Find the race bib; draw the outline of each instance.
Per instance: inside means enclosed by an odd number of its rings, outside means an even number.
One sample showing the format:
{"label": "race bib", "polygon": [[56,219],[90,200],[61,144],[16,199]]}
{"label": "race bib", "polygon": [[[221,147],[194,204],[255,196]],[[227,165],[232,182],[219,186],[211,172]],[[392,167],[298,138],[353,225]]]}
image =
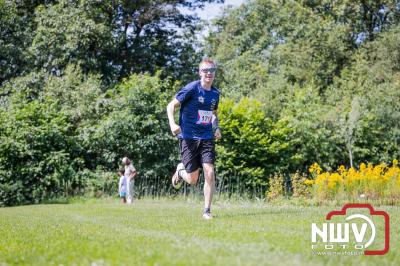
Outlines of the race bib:
{"label": "race bib", "polygon": [[198,110],[198,119],[196,123],[199,124],[207,125],[212,123],[212,111]]}

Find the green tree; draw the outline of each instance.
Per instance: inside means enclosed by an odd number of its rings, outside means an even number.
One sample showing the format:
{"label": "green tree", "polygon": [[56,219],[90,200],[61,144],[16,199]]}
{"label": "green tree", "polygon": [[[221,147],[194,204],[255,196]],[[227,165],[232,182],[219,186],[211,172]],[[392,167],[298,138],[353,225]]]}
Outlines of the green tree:
{"label": "green tree", "polygon": [[201,56],[196,51],[198,44],[195,35],[199,21],[198,17],[182,13],[180,8],[198,9],[203,8],[206,3],[223,2],[222,0],[186,0],[172,1],[166,0],[136,1],[62,0],[52,0],[18,1],[0,0],[0,46],[2,53],[0,57],[0,84],[14,77],[26,74],[31,71],[40,71],[44,70],[55,75],[62,75],[67,65],[71,64],[80,66],[84,73],[101,74],[103,82],[110,84],[119,81],[133,73],[149,72],[154,74],[160,69],[164,70],[162,77],[170,76],[188,81],[196,76],[196,66]]}
{"label": "green tree", "polygon": [[[294,90],[305,88],[316,88],[317,93],[323,96],[325,91],[333,84],[335,77],[339,76],[342,70],[349,62],[353,52],[356,47],[350,34],[351,30],[351,25],[337,23],[331,16],[318,13],[301,1],[279,1],[259,0],[243,5],[237,9],[227,11],[215,24],[216,30],[209,36],[209,46],[205,50],[214,51],[213,55],[219,62],[221,71],[218,82],[224,95],[238,100],[243,96],[251,96],[261,100],[266,111],[274,121],[280,120],[286,106],[290,105],[293,100]],[[323,97],[319,100],[324,101]]]}
{"label": "green tree", "polygon": [[357,163],[368,161],[375,163],[383,161],[389,163],[392,159],[400,157],[398,146],[400,135],[398,122],[400,111],[397,103],[400,99],[399,90],[399,78],[400,69],[399,64],[400,52],[397,45],[400,37],[399,27],[397,26],[378,36],[374,41],[362,46],[354,56],[354,63],[347,67],[343,72],[342,76],[338,78],[329,93],[328,102],[347,113],[351,108],[351,99],[358,97],[362,100],[362,110],[359,115],[357,126],[353,132],[354,140],[354,158]]}
{"label": "green tree", "polygon": [[358,48],[360,43],[372,41],[377,35],[388,30],[392,25],[397,25],[400,13],[397,1],[281,1],[259,0],[249,2],[237,9],[229,10],[214,23],[215,30],[211,32],[206,51],[212,51],[212,55],[218,60],[223,69],[221,77],[219,78],[220,86],[229,88],[229,94],[238,99],[243,95],[254,95],[262,98],[266,101],[274,103],[285,100],[285,96],[291,85],[305,86],[310,83],[318,87],[322,94],[341,73],[344,67],[349,64],[353,54]]}
{"label": "green tree", "polygon": [[313,1],[306,0],[301,1],[304,5],[310,8],[315,12],[323,15],[332,17],[336,23],[347,24],[351,26],[352,32],[351,31],[352,38],[355,43],[365,41],[363,40],[372,41],[380,33],[399,23],[400,16],[399,1],[395,0],[347,0],[335,1],[323,0]]}
{"label": "green tree", "polygon": [[15,77],[27,74],[32,70],[34,59],[28,51],[34,37],[36,28],[35,17],[35,10],[38,5],[52,4],[58,1],[54,0],[22,0],[18,1],[2,0],[0,2],[0,86],[5,81]]}
{"label": "green tree", "polygon": [[26,65],[29,60],[29,56],[27,51],[33,35],[30,23],[22,17],[22,14],[19,14],[17,4],[12,1],[1,0],[0,3],[0,77],[0,86],[4,81],[16,76],[23,74],[27,70]]}
{"label": "green tree", "polygon": [[172,75],[176,78],[183,76],[193,77],[196,64],[191,64],[189,68],[187,60],[198,61],[198,56],[195,52],[194,40],[195,24],[199,18],[182,14],[177,7],[202,8],[206,2],[218,2],[219,0],[177,1],[110,1],[89,0],[73,1],[63,0],[55,4],[46,6],[42,5],[36,8],[35,19],[37,27],[30,51],[36,59],[34,64],[38,68],[44,67],[47,71],[60,75],[67,64],[77,64],[86,72],[101,74],[106,81],[117,81],[133,73],[148,72],[155,74],[157,70],[164,69],[164,76]]}

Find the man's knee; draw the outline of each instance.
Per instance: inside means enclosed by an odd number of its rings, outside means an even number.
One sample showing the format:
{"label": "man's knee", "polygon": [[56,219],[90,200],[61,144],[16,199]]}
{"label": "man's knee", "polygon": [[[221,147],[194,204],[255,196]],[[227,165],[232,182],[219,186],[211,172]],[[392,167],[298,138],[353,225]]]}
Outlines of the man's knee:
{"label": "man's knee", "polygon": [[194,171],[196,172],[188,173],[188,180],[187,180],[190,185],[195,185],[197,183],[199,174],[199,170]]}
{"label": "man's knee", "polygon": [[211,183],[209,182],[214,182],[215,178],[214,167],[212,164],[204,164],[203,167],[205,179],[205,181]]}

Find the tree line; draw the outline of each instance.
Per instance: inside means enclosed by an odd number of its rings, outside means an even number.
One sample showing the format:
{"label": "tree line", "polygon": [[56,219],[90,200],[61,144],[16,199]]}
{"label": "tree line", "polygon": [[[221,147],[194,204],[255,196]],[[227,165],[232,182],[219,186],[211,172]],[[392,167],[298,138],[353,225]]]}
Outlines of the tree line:
{"label": "tree line", "polygon": [[176,139],[170,134],[165,111],[166,104],[181,87],[197,77],[196,69],[199,61],[205,55],[215,58],[218,63],[216,83],[223,95],[219,108],[223,139],[217,143],[217,188],[224,192],[262,196],[268,186],[269,178],[277,172],[288,175],[296,172],[305,173],[315,161],[328,170],[335,170],[339,165],[354,166],[364,162],[388,162],[400,157],[399,102],[400,18],[399,1],[309,1],[259,0],[249,1],[238,8],[229,8],[211,24],[209,36],[203,40],[196,39],[196,32],[204,26],[196,17],[182,13],[179,7],[202,8],[205,3],[223,1],[105,1],[91,0],[69,1],[0,1],[0,153],[0,206],[39,202],[54,197],[85,194],[97,195],[115,193],[117,180],[115,173],[123,156],[131,157],[138,171],[139,195],[173,195],[169,179],[179,158]]}

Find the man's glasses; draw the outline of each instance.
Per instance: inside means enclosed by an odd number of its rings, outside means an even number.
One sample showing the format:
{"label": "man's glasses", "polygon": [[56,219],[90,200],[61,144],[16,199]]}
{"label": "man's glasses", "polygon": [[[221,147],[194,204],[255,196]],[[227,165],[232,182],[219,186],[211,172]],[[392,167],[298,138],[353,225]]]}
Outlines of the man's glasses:
{"label": "man's glasses", "polygon": [[207,72],[213,73],[217,70],[216,69],[215,67],[211,68],[204,68],[199,70],[203,73],[209,73]]}

